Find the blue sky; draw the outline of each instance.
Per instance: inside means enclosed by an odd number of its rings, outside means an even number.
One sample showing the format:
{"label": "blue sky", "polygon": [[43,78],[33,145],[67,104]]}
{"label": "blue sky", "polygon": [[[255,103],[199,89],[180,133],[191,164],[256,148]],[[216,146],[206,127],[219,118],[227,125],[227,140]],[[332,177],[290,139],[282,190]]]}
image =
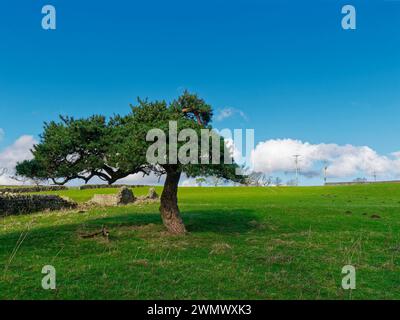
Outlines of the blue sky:
{"label": "blue sky", "polygon": [[[367,1],[338,1],[330,0],[308,1],[223,1],[219,0],[185,1],[129,1],[25,0],[2,1],[0,13],[0,126],[4,131],[4,137],[0,142],[0,151],[10,145],[22,135],[39,136],[43,122],[57,118],[59,113],[83,117],[94,113],[111,114],[129,112],[129,103],[134,103],[137,96],[171,100],[186,88],[204,97],[219,112],[224,109],[234,110],[231,116],[213,124],[220,128],[255,128],[257,142],[273,139],[296,139],[313,144],[330,143],[341,145],[368,146],[383,155],[400,150],[397,131],[400,113],[400,1],[371,0]],[[41,28],[41,7],[46,4],[55,5],[57,12],[57,30],[47,32]],[[342,30],[341,25],[341,7],[346,4],[355,5],[357,12],[357,30]]]}

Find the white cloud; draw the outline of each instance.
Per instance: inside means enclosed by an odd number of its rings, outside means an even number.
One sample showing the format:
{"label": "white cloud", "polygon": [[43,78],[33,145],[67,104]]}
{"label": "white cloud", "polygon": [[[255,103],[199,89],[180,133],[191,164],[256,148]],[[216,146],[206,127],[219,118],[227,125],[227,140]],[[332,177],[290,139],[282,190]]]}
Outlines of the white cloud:
{"label": "white cloud", "polygon": [[232,108],[225,108],[217,111],[216,119],[217,121],[221,121],[228,118],[235,116],[233,115],[238,115],[247,121],[247,117],[244,112],[238,109]]}
{"label": "white cloud", "polygon": [[[19,138],[10,146],[6,148],[0,152],[0,168],[4,168],[7,169],[7,172],[13,174],[16,164],[21,161],[31,159],[32,155],[30,151],[33,146],[36,142],[34,138],[28,135],[24,135]],[[17,182],[11,179],[6,175],[0,176],[0,184],[16,184]]]}
{"label": "white cloud", "polygon": [[[148,174],[150,175],[143,176],[142,172],[137,174],[131,175],[125,178],[118,180],[117,184],[126,184],[149,185],[163,185],[165,181],[165,175],[161,176],[161,178],[160,178],[153,173]],[[182,174],[180,181],[180,185],[183,186],[197,186],[197,184],[194,178],[189,178],[185,175],[187,174]]]}
{"label": "white cloud", "polygon": [[258,144],[252,154],[252,158],[254,170],[269,173],[283,171],[293,171],[295,167],[293,155],[297,154],[301,155],[299,167],[304,175],[313,175],[313,173],[319,173],[323,161],[328,161],[328,175],[331,177],[350,177],[355,175],[362,174],[369,176],[375,171],[379,175],[387,177],[395,177],[400,175],[400,151],[387,156],[381,155],[369,147],[365,146],[342,145],[332,144],[313,144],[299,140],[285,139],[277,139],[275,140],[268,140]]}
{"label": "white cloud", "polygon": [[163,175],[160,180],[153,172],[148,175],[143,176],[143,173],[136,173],[138,174],[129,175],[128,177],[118,180],[117,184],[130,184],[151,185],[156,185],[163,184],[165,179]]}

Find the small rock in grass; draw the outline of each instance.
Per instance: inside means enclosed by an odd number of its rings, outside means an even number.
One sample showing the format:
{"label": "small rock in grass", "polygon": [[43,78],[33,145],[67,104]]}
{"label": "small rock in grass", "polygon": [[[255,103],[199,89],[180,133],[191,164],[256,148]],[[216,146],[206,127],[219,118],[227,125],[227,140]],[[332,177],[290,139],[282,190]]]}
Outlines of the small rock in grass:
{"label": "small rock in grass", "polygon": [[374,214],[370,216],[372,217],[370,218],[375,219],[380,219],[381,218],[378,214]]}
{"label": "small rock in grass", "polygon": [[132,263],[133,265],[148,266],[149,262],[147,259],[136,259],[132,261]]}

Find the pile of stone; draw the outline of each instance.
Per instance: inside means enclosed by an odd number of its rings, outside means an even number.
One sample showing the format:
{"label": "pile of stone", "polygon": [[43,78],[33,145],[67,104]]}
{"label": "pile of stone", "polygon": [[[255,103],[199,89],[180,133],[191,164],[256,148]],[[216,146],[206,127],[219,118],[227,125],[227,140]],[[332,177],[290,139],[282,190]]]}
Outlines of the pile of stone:
{"label": "pile of stone", "polygon": [[126,187],[121,187],[116,197],[117,205],[123,205],[131,203],[135,201],[135,198],[133,193],[132,190]]}
{"label": "pile of stone", "polygon": [[98,194],[94,195],[92,199],[88,203],[92,205],[105,206],[112,206],[125,205],[136,202],[142,202],[148,200],[154,201],[158,199],[159,197],[154,188],[150,188],[147,196],[141,197],[135,197],[131,189],[125,186],[123,186],[116,195],[106,195]]}
{"label": "pile of stone", "polygon": [[102,206],[110,206],[125,205],[134,202],[135,200],[132,190],[125,186],[121,188],[117,194],[107,195],[98,194],[94,195],[92,199],[88,202],[91,204]]}
{"label": "pile of stone", "polygon": [[148,199],[158,199],[159,197],[155,189],[156,188],[150,188],[149,191],[148,195],[145,197]]}

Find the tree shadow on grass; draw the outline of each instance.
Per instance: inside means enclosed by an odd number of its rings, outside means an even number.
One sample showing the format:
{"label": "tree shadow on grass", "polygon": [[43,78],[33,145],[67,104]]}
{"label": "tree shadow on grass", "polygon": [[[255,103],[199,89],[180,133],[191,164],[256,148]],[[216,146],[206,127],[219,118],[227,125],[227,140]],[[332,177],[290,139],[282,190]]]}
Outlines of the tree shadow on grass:
{"label": "tree shadow on grass", "polygon": [[[120,228],[138,228],[153,225],[160,229],[163,229],[161,218],[156,210],[154,213],[133,213],[127,212],[126,214],[97,218],[89,218],[84,222],[43,227],[30,230],[29,235],[23,245],[24,249],[31,248],[38,248],[52,244],[67,242],[71,241],[71,237],[79,237],[78,232],[84,230],[89,232],[100,229],[102,225],[111,230],[117,230]],[[184,223],[191,234],[201,233],[234,234],[241,233],[246,233],[256,229],[260,222],[258,217],[255,211],[239,209],[241,210],[185,210],[183,216]],[[16,242],[21,237],[21,232],[13,232],[0,236],[0,241],[6,250],[7,247],[14,247]]]}
{"label": "tree shadow on grass", "polygon": [[254,210],[244,209],[237,210],[216,210],[198,211],[194,210],[188,212],[183,215],[184,222],[189,232],[197,233],[200,232],[223,233],[246,233],[256,228],[260,221],[259,217]]}
{"label": "tree shadow on grass", "polygon": [[[255,228],[259,222],[259,218],[253,210],[243,209],[238,210],[185,210],[182,215],[183,221],[187,228],[188,232],[194,233],[201,232],[230,233],[245,233]],[[98,219],[91,220],[90,224],[110,226],[110,228],[121,227],[131,227],[136,226],[138,227],[150,224],[162,225],[162,221],[159,213],[154,211],[154,214],[128,214],[124,215],[107,217]]]}

